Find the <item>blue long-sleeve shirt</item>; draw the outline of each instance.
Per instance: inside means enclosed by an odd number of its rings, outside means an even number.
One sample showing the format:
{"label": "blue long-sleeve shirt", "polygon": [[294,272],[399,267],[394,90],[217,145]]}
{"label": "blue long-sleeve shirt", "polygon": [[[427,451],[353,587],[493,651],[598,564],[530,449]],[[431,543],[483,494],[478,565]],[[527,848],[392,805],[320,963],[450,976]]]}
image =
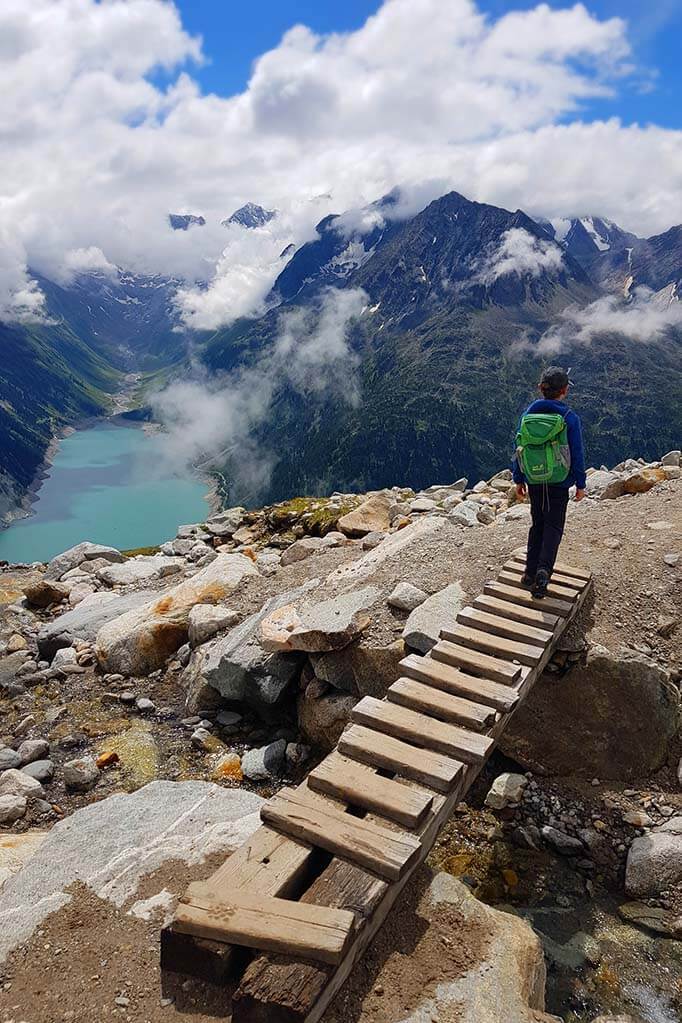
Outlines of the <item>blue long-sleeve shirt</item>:
{"label": "blue long-sleeve shirt", "polygon": [[[571,458],[571,467],[568,476],[565,481],[554,485],[567,488],[574,485],[579,489],[584,489],[586,484],[585,464],[581,422],[579,416],[562,401],[550,399],[538,399],[529,406],[525,413],[558,413],[564,416],[566,425]],[[512,467],[513,478],[516,483],[526,483],[524,474],[516,456],[513,456]]]}

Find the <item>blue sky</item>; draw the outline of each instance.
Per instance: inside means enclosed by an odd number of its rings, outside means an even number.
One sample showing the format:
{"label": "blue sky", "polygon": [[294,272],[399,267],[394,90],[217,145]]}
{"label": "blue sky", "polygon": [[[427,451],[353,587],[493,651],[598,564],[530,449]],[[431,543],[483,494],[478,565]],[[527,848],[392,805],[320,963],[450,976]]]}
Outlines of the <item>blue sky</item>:
{"label": "blue sky", "polygon": [[[346,0],[342,4],[328,0],[254,0],[238,4],[221,0],[178,0],[184,26],[190,31],[203,35],[205,52],[211,61],[195,74],[205,89],[223,95],[241,91],[248,80],[251,63],[257,56],[276,45],[284,32],[294,24],[302,22],[318,32],[342,31],[356,29],[379,7],[379,0]],[[625,84],[615,98],[586,104],[580,116],[590,119],[618,116],[626,123],[655,124],[672,128],[681,128],[682,62],[680,58],[680,40],[682,36],[682,0],[594,0],[585,4],[589,11],[600,18],[621,17],[628,22],[634,60],[643,72]],[[479,0],[479,8],[495,18],[511,10],[526,10],[538,5],[534,2],[499,0]],[[551,8],[561,9],[573,3],[550,3]]]}

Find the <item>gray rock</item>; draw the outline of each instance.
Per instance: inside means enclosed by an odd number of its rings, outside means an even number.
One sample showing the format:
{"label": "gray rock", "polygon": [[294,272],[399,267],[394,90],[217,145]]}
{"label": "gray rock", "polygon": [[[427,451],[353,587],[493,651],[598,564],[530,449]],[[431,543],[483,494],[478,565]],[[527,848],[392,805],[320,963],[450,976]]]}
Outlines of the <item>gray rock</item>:
{"label": "gray rock", "polygon": [[65,763],[63,769],[64,782],[67,788],[74,791],[86,791],[94,787],[97,783],[100,773],[95,761],[91,756],[85,756]]}
{"label": "gray rock", "polygon": [[232,728],[239,725],[243,719],[243,715],[233,711],[223,710],[216,715],[216,720],[219,726],[223,728]]}
{"label": "gray rock", "polygon": [[466,491],[468,484],[468,478],[460,478],[452,484],[451,489],[462,492]]}
{"label": "gray rock", "polygon": [[393,500],[385,493],[379,493],[369,497],[354,510],[342,516],[338,521],[338,530],[348,536],[363,536],[372,532],[386,532],[390,526],[390,510]]}
{"label": "gray rock", "polygon": [[69,594],[69,604],[73,607],[75,607],[88,597],[96,592],[96,587],[87,582],[79,582],[71,587]]}
{"label": "gray rock", "polygon": [[679,450],[674,450],[665,454],[661,459],[661,464],[664,466],[680,467],[682,463],[682,452]]}
{"label": "gray rock", "polygon": [[511,773],[503,773],[495,779],[485,799],[486,805],[494,809],[502,809],[507,807],[520,805],[524,791],[529,781],[524,775]]}
{"label": "gray rock", "polygon": [[288,766],[293,769],[298,768],[308,760],[310,756],[310,748],[306,745],[295,742],[289,742],[286,747],[286,761]]}
{"label": "gray rock", "polygon": [[369,622],[369,616],[364,612],[380,597],[380,590],[372,585],[361,589],[342,594],[316,604],[301,613],[301,624],[291,632],[289,641],[292,649],[310,652],[322,652],[343,648],[360,635]]}
{"label": "gray rock", "polygon": [[466,595],[459,582],[455,582],[429,597],[410,613],[402,633],[402,637],[408,646],[426,654],[438,640],[442,628],[450,629],[455,628],[457,615],[466,601]]}
{"label": "gray rock", "polygon": [[258,553],[256,557],[256,563],[258,568],[262,574],[268,576],[274,574],[277,570],[281,563],[281,555],[273,551],[265,550]]}
{"label": "gray rock", "polygon": [[102,569],[97,573],[99,578],[110,586],[119,585],[133,585],[162,578],[176,574],[182,570],[186,564],[185,560],[181,557],[159,555],[132,557],[119,564],[114,564]]}
{"label": "gray rock", "polygon": [[363,550],[372,550],[382,543],[387,536],[386,532],[378,531],[372,531],[364,536],[360,541],[360,544]]}
{"label": "gray rock", "polygon": [[44,794],[42,786],[38,781],[30,777],[21,770],[13,769],[7,769],[0,776],[0,796],[4,795],[21,796],[26,798],[31,797],[42,797]]}
{"label": "gray rock", "polygon": [[28,739],[21,743],[17,751],[22,766],[38,760],[43,759],[49,755],[49,742],[43,739]]}
{"label": "gray rock", "polygon": [[315,679],[298,698],[298,719],[300,730],[311,745],[325,752],[331,751],[337,743],[342,731],[350,719],[351,712],[359,697],[337,692],[321,693],[319,687],[326,689],[324,684]]}
{"label": "gray rock", "polygon": [[477,516],[478,522],[484,525],[489,525],[494,522],[496,517],[494,508],[489,504],[480,506]]}
{"label": "gray rock", "polygon": [[273,780],[281,775],[284,771],[286,750],[287,746],[286,740],[281,739],[260,748],[249,750],[242,755],[241,766],[244,776],[253,781],[264,781]]}
{"label": "gray rock", "polygon": [[454,524],[470,527],[474,527],[480,525],[478,518],[478,513],[481,506],[476,502],[468,500],[464,500],[452,509],[449,513],[449,518]]}
{"label": "gray rock", "polygon": [[530,519],[530,506],[526,503],[520,503],[513,506],[498,516],[498,521],[516,521]]}
{"label": "gray rock", "polygon": [[[206,856],[225,856],[244,843],[260,824],[259,812],[263,799],[241,788],[230,789],[198,781],[178,782],[156,781],[130,794],[118,794],[81,809],[54,825],[29,862],[0,889],[0,962],[16,947],[27,941],[48,915],[71,903],[73,883],[80,882],[93,890],[96,895],[119,907],[133,900],[142,879],[158,871],[166,862],[179,861],[191,868],[203,862]],[[148,894],[156,894],[162,887],[162,881]]]}
{"label": "gray rock", "polygon": [[85,541],[71,548],[52,559],[48,564],[45,573],[45,579],[50,580],[58,580],[67,572],[81,565],[83,562],[97,558],[102,558],[110,562],[124,562],[124,556],[115,548]]}
{"label": "gray rock", "polygon": [[60,615],[41,629],[38,634],[38,645],[41,656],[50,662],[58,649],[70,646],[74,639],[79,639],[89,642],[94,642],[100,628],[106,623],[146,603],[154,596],[160,596],[152,591],[138,591],[121,595],[111,592],[101,592],[93,594],[84,600],[75,608]]}
{"label": "gray rock", "polygon": [[22,768],[23,773],[43,784],[48,782],[54,777],[54,763],[49,759],[41,759],[29,763]]}
{"label": "gray rock", "polygon": [[300,667],[300,656],[293,654],[269,653],[262,648],[259,641],[260,624],[272,611],[301,597],[311,588],[319,583],[316,579],[304,586],[270,599],[259,611],[234,628],[226,635],[204,645],[197,650],[184,676],[187,696],[187,709],[191,712],[217,701],[217,694],[232,702],[245,703],[267,720],[274,717],[287,689],[294,679]]}
{"label": "gray rock", "polygon": [[634,840],[629,849],[626,866],[625,887],[628,894],[638,898],[658,895],[664,890],[682,882],[682,817],[675,817],[660,827]]}
{"label": "gray rock", "polygon": [[615,499],[622,496],[624,492],[624,483],[622,478],[615,473],[601,470],[597,470],[587,476],[586,487],[586,492],[587,496],[597,498],[601,500],[611,499]]}
{"label": "gray rock", "polygon": [[206,521],[206,528],[210,534],[220,537],[230,537],[237,531],[243,520],[245,512],[245,509],[241,507],[236,507],[226,510],[213,516]]}
{"label": "gray rock", "polygon": [[52,661],[52,667],[59,668],[72,664],[77,664],[77,655],[76,650],[72,647],[62,647],[56,651]]}
{"label": "gray rock", "polygon": [[141,713],[152,713],[156,711],[156,706],[153,701],[145,697],[141,697],[136,700],[137,710]]}
{"label": "gray rock", "polygon": [[0,748],[0,772],[3,772],[9,769],[18,769],[21,765],[21,757],[17,752],[9,747]]}
{"label": "gray rock", "polygon": [[26,798],[19,795],[6,794],[0,796],[0,825],[9,825],[23,817],[26,811],[27,803]]}
{"label": "gray rock", "polygon": [[209,730],[200,726],[192,734],[190,740],[194,747],[204,752],[209,752],[214,744],[213,736]]}
{"label": "gray rock", "polygon": [[401,610],[410,612],[423,603],[428,597],[427,593],[407,582],[399,582],[387,599],[388,604]]}
{"label": "gray rock", "polygon": [[544,825],[541,830],[541,833],[546,842],[562,855],[575,855],[583,852],[583,847],[582,843],[579,839],[569,835],[562,831],[549,825]]}
{"label": "gray rock", "polygon": [[188,634],[190,646],[195,647],[207,642],[219,632],[236,624],[240,615],[226,607],[217,605],[199,604],[191,609],[189,615]]}
{"label": "gray rock", "polygon": [[436,501],[426,497],[418,497],[410,502],[409,503],[410,511],[418,513],[431,511],[437,508],[437,503]]}
{"label": "gray rock", "polygon": [[281,556],[281,565],[284,567],[306,559],[315,553],[327,546],[322,538],[318,537],[304,537],[298,540],[285,550]]}

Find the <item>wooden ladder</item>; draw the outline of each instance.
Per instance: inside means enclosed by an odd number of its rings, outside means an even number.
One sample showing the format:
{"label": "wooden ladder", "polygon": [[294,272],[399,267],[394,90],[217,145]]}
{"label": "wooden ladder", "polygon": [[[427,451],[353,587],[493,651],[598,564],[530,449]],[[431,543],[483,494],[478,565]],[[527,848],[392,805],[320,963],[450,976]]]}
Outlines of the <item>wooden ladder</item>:
{"label": "wooden ladder", "polygon": [[[399,662],[403,672],[381,700],[367,696],[359,701],[336,749],[295,789],[284,788],[261,807],[262,826],[207,881],[190,884],[161,940],[162,968],[218,982],[240,980],[233,997],[233,1023],[317,1023],[382,923],[410,877],[427,856],[439,832],[483,766],[513,713],[551,657],[557,641],[578,611],[591,585],[591,572],[558,562],[546,598],[536,601],[521,584],[525,555],[516,553],[471,605],[460,610],[455,628],[444,630],[427,656],[409,655]],[[248,962],[240,949],[257,950]]]}

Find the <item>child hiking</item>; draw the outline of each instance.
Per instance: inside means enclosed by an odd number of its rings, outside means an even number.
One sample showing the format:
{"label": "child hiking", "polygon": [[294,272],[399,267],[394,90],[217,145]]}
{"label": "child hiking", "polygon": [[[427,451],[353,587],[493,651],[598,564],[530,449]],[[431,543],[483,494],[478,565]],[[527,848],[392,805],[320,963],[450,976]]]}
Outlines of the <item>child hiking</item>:
{"label": "child hiking", "polygon": [[586,482],[581,422],[578,416],[565,402],[571,383],[567,372],[559,367],[550,367],[543,372],[539,386],[543,397],[531,403],[521,419],[517,436],[517,445],[512,467],[517,496],[522,499],[528,491],[530,501],[532,525],[529,532],[525,573],[522,580],[536,598],[543,598],[546,594],[564,529],[570,486],[576,486],[575,500],[580,501],[584,497]]}

